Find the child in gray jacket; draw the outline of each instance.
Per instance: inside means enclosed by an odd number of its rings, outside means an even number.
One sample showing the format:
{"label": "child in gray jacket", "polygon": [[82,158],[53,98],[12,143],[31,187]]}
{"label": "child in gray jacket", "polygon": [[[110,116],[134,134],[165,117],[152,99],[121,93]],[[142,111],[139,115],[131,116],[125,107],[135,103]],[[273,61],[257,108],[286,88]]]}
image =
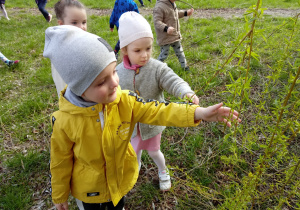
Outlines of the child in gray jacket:
{"label": "child in gray jacket", "polygon": [[[153,38],[151,27],[145,18],[137,13],[133,12],[127,12],[120,17],[119,24],[119,35],[121,50],[124,55],[122,63],[117,66],[118,73],[120,80],[120,85],[122,89],[127,89],[133,91],[145,99],[153,99],[159,101],[164,101],[164,90],[173,95],[182,98],[187,97],[192,98],[193,103],[198,104],[199,100],[186,82],[170,69],[166,64],[152,58],[151,57]],[[161,134],[165,127],[163,126],[153,126],[146,124],[138,123],[133,136],[131,143],[137,155],[139,166],[141,166],[141,160],[142,150],[147,150],[148,154],[154,161],[158,167],[159,181],[161,190],[164,191],[171,189],[171,183],[169,173],[165,163],[165,159],[163,154],[160,149]]]}

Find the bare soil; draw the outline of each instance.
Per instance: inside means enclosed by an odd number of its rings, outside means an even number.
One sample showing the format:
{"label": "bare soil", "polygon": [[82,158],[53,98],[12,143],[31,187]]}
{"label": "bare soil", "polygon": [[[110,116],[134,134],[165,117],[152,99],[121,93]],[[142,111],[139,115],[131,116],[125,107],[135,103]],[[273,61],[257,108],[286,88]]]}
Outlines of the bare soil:
{"label": "bare soil", "polygon": [[[242,17],[246,10],[247,9],[234,9],[228,8],[230,9],[196,9],[193,15],[194,18],[204,18],[206,19],[216,17],[222,17],[227,19],[234,18],[238,17],[236,18]],[[272,16],[277,17],[292,17],[299,13],[300,13],[300,10],[292,9],[269,9],[264,11],[264,15]],[[88,14],[91,15],[95,15],[99,16],[110,15],[112,11],[112,9],[87,9]],[[143,15],[151,15],[152,13],[152,8],[139,8],[140,13]],[[36,8],[29,8],[31,9],[27,9],[24,11],[34,14],[40,14],[39,10]],[[18,8],[11,8],[9,13],[12,13],[11,16],[13,16],[13,13],[18,13],[25,10],[24,9]],[[48,9],[52,14],[54,13],[53,9]]]}

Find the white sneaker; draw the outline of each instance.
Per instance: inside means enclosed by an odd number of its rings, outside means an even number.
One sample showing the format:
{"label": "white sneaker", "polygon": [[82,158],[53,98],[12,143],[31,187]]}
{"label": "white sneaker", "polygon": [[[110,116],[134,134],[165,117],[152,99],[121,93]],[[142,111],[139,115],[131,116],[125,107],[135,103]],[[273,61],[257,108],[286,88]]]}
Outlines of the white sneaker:
{"label": "white sneaker", "polygon": [[160,171],[159,174],[159,180],[160,190],[163,191],[167,191],[171,189],[171,182],[169,172],[167,168],[166,170]]}
{"label": "white sneaker", "polygon": [[53,15],[49,14],[47,20],[49,22],[51,22],[52,18],[52,16]]}

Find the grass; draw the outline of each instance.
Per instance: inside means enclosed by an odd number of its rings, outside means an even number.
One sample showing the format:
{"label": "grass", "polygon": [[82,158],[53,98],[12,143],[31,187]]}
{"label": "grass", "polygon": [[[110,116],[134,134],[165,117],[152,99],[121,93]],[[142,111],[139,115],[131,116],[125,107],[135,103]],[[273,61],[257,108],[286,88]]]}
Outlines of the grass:
{"label": "grass", "polygon": [[[197,128],[167,128],[163,135],[161,147],[172,174],[172,188],[170,192],[162,193],[158,191],[158,179],[156,166],[145,152],[142,157],[143,163],[137,184],[127,196],[126,209],[150,209],[154,206],[163,209],[243,209],[251,208],[256,209],[300,209],[299,196],[299,146],[299,78],[296,83],[287,106],[282,106],[299,67],[299,23],[290,18],[279,18],[266,16],[256,22],[253,49],[258,56],[249,63],[250,69],[248,77],[252,80],[246,93],[248,98],[242,98],[241,89],[245,76],[247,65],[237,65],[247,45],[243,44],[237,50],[231,62],[223,67],[217,77],[213,77],[240,41],[252,22],[245,22],[244,18],[225,19],[221,18],[205,19],[190,18],[181,20],[181,30],[184,38],[182,43],[192,72],[188,74],[182,71],[172,50],[166,62],[179,75],[190,84],[200,98],[200,105],[207,106],[222,101],[227,105],[240,111],[243,121],[238,127],[224,130],[221,124],[204,122]],[[58,109],[56,91],[51,76],[50,61],[42,56],[44,43],[44,32],[47,27],[55,25],[55,20],[48,24],[41,15],[32,14],[25,8],[35,8],[34,1],[16,1],[6,3],[8,11],[15,4],[22,8],[8,23],[4,18],[0,19],[1,27],[5,30],[0,30],[0,49],[8,58],[22,60],[17,67],[8,68],[0,62],[0,173],[0,209],[27,209],[34,208],[47,209],[52,208],[49,178],[49,141],[51,133],[49,115]],[[118,38],[115,30],[112,34],[108,29],[109,16],[90,15],[88,22],[88,31],[99,35],[114,46]],[[248,7],[240,1],[209,1],[186,1],[202,8],[218,8],[222,5],[226,7]],[[273,7],[294,8],[297,1],[263,1]],[[110,1],[89,1],[88,7],[109,8]],[[159,48],[155,43],[153,57],[158,57]],[[150,15],[147,19],[153,28],[153,21]],[[71,200],[71,209],[75,209],[74,200]],[[167,94],[168,100],[178,100]],[[50,1],[47,7],[53,5],[55,1]],[[279,117],[282,109],[283,115]],[[149,2],[144,0],[149,7]],[[259,174],[261,167],[263,172]]]}
{"label": "grass", "polygon": [[[216,1],[204,0],[185,0],[182,2],[175,2],[179,8],[187,8],[191,7],[188,4],[192,5],[194,8],[199,9],[224,8],[247,8],[254,4],[256,4],[256,0],[251,0],[247,1],[241,0],[220,0]],[[286,8],[295,9],[299,8],[299,0],[281,0],[277,1],[271,0],[264,0],[264,7],[271,8]],[[114,1],[112,0],[103,1],[91,0],[80,0],[87,8],[106,9],[112,9],[114,5]],[[13,0],[15,1],[7,1],[5,5],[8,9],[13,7],[16,8],[35,8],[36,6],[35,1]],[[150,8],[154,6],[156,1],[152,0],[152,4],[148,0],[144,0],[145,7]],[[57,1],[53,0],[48,1],[47,7],[53,7]],[[135,0],[136,4],[140,6],[139,0]]]}

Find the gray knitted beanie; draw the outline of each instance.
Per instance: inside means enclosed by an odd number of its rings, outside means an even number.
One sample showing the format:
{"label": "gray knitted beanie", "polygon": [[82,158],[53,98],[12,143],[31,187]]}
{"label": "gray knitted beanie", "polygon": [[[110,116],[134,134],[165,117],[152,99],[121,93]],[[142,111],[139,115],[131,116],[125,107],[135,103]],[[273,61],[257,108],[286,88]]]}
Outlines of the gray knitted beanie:
{"label": "gray knitted beanie", "polygon": [[115,54],[112,48],[105,40],[98,36],[84,31],[77,27],[69,25],[62,25],[47,28],[45,32],[45,38],[44,57],[50,58],[52,63],[62,78],[76,95],[81,96],[101,72],[110,64],[116,61]]}

